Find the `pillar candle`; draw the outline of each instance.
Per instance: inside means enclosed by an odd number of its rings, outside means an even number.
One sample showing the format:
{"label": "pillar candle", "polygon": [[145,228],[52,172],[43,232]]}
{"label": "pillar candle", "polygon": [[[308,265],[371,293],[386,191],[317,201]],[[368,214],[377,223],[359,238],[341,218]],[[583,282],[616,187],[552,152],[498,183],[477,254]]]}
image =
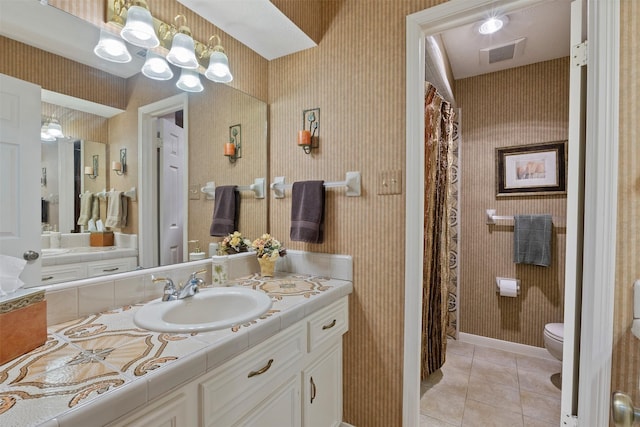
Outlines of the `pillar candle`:
{"label": "pillar candle", "polygon": [[112,170],[114,170],[121,171],[122,167],[122,166],[121,162],[113,161],[112,164]]}
{"label": "pillar candle", "polygon": [[235,154],[235,146],[233,143],[229,142],[227,143],[225,143],[224,150],[224,155],[227,156],[234,156]]}
{"label": "pillar candle", "polygon": [[84,171],[85,175],[93,175],[93,168],[90,166],[85,166],[85,167]]}
{"label": "pillar candle", "polygon": [[298,145],[303,146],[307,146],[311,144],[311,134],[309,130],[301,130],[298,132],[297,143]]}

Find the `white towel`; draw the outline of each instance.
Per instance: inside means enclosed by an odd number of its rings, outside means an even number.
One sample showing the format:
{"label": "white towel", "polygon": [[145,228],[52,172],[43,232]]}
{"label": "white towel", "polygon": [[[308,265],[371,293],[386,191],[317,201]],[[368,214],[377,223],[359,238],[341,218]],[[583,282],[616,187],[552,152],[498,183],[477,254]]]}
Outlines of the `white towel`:
{"label": "white towel", "polygon": [[87,191],[81,195],[81,202],[79,218],[78,217],[77,225],[85,226],[86,227],[91,214],[92,214],[92,204],[94,197],[90,191]]}
{"label": "white towel", "polygon": [[122,217],[122,205],[121,198],[122,192],[114,190],[108,193],[108,198],[107,217],[105,223],[105,227],[115,228],[120,226]]}

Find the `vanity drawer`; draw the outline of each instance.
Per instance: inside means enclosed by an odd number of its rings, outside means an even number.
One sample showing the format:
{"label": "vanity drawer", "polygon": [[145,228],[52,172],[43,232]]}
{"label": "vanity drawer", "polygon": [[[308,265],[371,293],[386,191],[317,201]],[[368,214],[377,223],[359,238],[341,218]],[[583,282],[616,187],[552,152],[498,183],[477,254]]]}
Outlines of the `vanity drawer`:
{"label": "vanity drawer", "polygon": [[292,374],[297,375],[301,370],[301,363],[304,350],[304,323],[299,323],[295,325],[254,347],[243,354],[214,369],[200,385],[202,408],[202,418],[204,426],[232,425],[288,379]]}
{"label": "vanity drawer", "polygon": [[130,271],[136,269],[137,257],[128,257],[126,258],[122,258],[98,261],[91,262],[87,263],[87,277],[94,277],[103,275],[112,274]]}
{"label": "vanity drawer", "polygon": [[311,352],[334,337],[343,335],[348,329],[348,301],[347,297],[343,297],[338,301],[309,316],[307,321],[308,335],[307,351]]}
{"label": "vanity drawer", "polygon": [[69,264],[65,265],[42,267],[41,275],[42,277],[42,285],[46,285],[69,281],[78,280],[86,277],[86,266],[82,264]]}

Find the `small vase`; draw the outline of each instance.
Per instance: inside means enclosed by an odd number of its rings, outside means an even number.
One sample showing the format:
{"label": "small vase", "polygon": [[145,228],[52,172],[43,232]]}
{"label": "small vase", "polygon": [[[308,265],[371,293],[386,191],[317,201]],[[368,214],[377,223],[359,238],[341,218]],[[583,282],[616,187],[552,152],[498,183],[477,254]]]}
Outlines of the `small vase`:
{"label": "small vase", "polygon": [[273,277],[276,261],[269,258],[258,258],[258,260],[260,267],[261,272],[261,276],[266,277]]}

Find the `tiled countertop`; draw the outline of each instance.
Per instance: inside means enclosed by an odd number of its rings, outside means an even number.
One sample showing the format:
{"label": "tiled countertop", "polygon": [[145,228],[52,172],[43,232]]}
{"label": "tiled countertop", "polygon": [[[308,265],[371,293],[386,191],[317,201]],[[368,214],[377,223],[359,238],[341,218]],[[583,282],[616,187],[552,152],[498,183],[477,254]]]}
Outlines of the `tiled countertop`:
{"label": "tiled countertop", "polygon": [[138,250],[134,248],[112,246],[110,247],[81,247],[65,248],[68,252],[56,255],[47,255],[42,257],[42,266],[47,266],[60,265],[81,262],[95,261],[113,259],[138,256]]}
{"label": "tiled countertop", "polygon": [[273,299],[273,307],[260,319],[231,328],[204,333],[184,334],[157,333],[138,328],[133,321],[133,315],[141,305],[127,306],[119,309],[92,315],[48,328],[48,340],[43,346],[0,367],[0,423],[3,427],[48,426],[84,426],[103,425],[156,398],[175,387],[199,376],[331,303],[352,292],[352,282],[323,277],[288,273],[278,273],[272,278],[264,278],[256,274],[229,281],[229,285],[249,287],[267,292]]}

